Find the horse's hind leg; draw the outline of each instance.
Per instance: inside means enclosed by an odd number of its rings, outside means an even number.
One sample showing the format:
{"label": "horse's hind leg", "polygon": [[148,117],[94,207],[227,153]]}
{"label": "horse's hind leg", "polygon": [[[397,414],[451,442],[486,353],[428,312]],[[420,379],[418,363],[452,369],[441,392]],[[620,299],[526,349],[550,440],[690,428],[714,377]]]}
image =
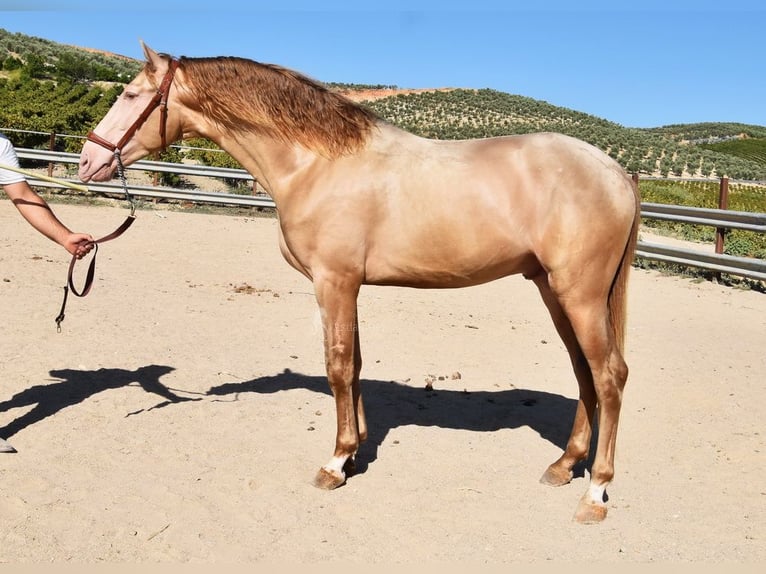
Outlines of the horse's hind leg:
{"label": "horse's hind leg", "polygon": [[542,272],[532,278],[540,292],[543,300],[549,311],[558,332],[568,351],[579,386],[579,396],[572,430],[564,452],[561,457],[547,468],[540,480],[542,483],[553,486],[560,486],[570,482],[573,475],[573,467],[588,456],[592,430],[592,424],[596,407],[596,395],[590,368],[578,342],[570,321],[550,287],[546,273]]}
{"label": "horse's hind leg", "polygon": [[605,518],[607,510],[604,501],[606,488],[614,476],[614,458],[617,429],[622,402],[622,396],[628,373],[628,368],[617,345],[605,305],[583,304],[568,310],[568,314],[592,373],[598,404],[598,442],[591,470],[590,488],[581,499],[574,518],[581,523],[599,522]]}
{"label": "horse's hind leg", "polygon": [[[587,457],[592,430],[593,415],[597,404],[599,429],[597,448],[592,466],[589,489],[581,499],[574,517],[576,521],[583,523],[599,522],[605,518],[607,510],[604,501],[606,488],[614,476],[614,454],[618,421],[622,402],[622,395],[629,371],[619,349],[610,318],[607,303],[608,293],[584,292],[574,283],[567,283],[571,288],[564,290],[548,277],[540,289],[571,355],[580,390],[580,398],[571,435],[565,452],[560,459],[552,464],[543,476],[543,480],[550,484],[561,484],[563,479],[571,476],[572,465]],[[538,288],[542,280],[536,280]]]}

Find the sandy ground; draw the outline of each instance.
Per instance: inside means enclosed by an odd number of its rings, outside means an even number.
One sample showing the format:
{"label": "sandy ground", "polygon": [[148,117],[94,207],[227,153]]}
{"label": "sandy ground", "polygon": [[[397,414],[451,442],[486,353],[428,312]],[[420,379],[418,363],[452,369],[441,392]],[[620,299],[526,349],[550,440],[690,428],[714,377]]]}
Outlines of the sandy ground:
{"label": "sandy ground", "polygon": [[[0,562],[193,562],[370,563],[650,562],[762,562],[766,557],[766,437],[766,295],[636,269],[632,275],[627,359],[631,367],[618,440],[616,479],[609,490],[608,519],[597,527],[576,525],[570,518],[587,485],[588,470],[581,470],[569,486],[553,489],[537,481],[564,446],[574,410],[576,387],[566,354],[534,288],[518,276],[466,290],[434,291],[364,287],[359,302],[364,360],[363,385],[372,435],[360,452],[360,472],[334,493],[317,490],[310,483],[316,470],[330,458],[334,441],[334,407],[324,376],[318,315],[310,284],[280,258],[274,219],[143,210],[127,235],[100,248],[95,288],[86,299],[71,299],[61,334],[55,328],[68,261],[65,251],[35,233],[5,200],[0,203],[0,289],[2,305],[0,431],[20,452],[0,455]],[[123,208],[59,205],[55,210],[70,226],[101,236],[116,227],[126,214]],[[431,375],[436,378],[432,393],[424,385]]]}

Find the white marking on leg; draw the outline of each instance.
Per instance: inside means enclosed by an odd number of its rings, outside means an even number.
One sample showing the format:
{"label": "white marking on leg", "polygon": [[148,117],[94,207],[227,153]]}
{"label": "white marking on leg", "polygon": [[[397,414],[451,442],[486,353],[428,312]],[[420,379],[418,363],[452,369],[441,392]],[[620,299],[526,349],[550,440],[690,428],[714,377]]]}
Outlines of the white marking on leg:
{"label": "white marking on leg", "polygon": [[345,478],[345,474],[343,470],[345,463],[348,458],[348,455],[344,456],[334,456],[323,468],[331,473],[336,474],[340,476]]}
{"label": "white marking on leg", "polygon": [[596,504],[604,504],[604,496],[606,488],[606,484],[599,485],[591,482],[589,486],[589,495],[592,501]]}

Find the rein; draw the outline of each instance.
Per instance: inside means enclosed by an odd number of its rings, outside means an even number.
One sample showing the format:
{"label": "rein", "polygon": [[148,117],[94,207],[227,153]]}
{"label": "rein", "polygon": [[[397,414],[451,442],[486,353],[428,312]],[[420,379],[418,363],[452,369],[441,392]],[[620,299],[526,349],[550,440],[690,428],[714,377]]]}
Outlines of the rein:
{"label": "rein", "polygon": [[115,150],[115,156],[118,162],[118,171],[123,187],[126,199],[129,203],[131,208],[130,214],[120,226],[111,233],[105,236],[91,242],[93,245],[93,255],[89,265],[84,285],[80,292],[75,286],[73,279],[74,270],[77,259],[76,255],[73,255],[70,261],[67,278],[67,283],[64,287],[64,294],[62,304],[59,313],[55,319],[57,327],[57,332],[61,332],[61,324],[65,317],[65,310],[68,298],[68,293],[71,291],[76,297],[84,297],[89,293],[92,286],[95,275],[96,256],[98,251],[99,244],[116,238],[120,236],[132,225],[135,220],[135,204],[128,190],[122,162],[119,151]]}
{"label": "rein", "polygon": [[58,332],[61,332],[61,324],[65,317],[65,310],[70,290],[76,297],[85,297],[90,291],[95,275],[96,256],[99,244],[115,239],[123,234],[135,222],[135,204],[127,186],[124,167],[121,156],[121,150],[140,128],[157,107],[160,107],[160,135],[163,150],[167,148],[166,135],[167,111],[167,102],[170,86],[179,63],[177,59],[172,59],[168,69],[156,93],[139,116],[126,131],[118,142],[114,144],[91,131],[87,135],[87,140],[97,144],[113,152],[117,165],[117,169],[122,185],[125,198],[129,203],[131,208],[130,214],[122,224],[110,234],[93,241],[93,254],[82,290],[78,291],[74,284],[73,275],[77,257],[73,255],[69,265],[67,283],[64,287],[64,295],[60,311],[55,320]]}

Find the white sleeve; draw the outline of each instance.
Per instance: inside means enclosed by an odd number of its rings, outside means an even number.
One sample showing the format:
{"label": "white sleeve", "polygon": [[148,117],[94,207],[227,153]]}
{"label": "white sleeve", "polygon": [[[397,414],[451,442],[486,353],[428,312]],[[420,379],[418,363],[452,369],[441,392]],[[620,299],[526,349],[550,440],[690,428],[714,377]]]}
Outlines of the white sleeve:
{"label": "white sleeve", "polygon": [[[18,158],[11,142],[6,138],[0,136],[0,164],[6,165],[12,167],[19,167],[19,163]],[[6,170],[0,168],[0,185],[10,184],[25,181],[25,177],[21,174],[12,171]]]}

